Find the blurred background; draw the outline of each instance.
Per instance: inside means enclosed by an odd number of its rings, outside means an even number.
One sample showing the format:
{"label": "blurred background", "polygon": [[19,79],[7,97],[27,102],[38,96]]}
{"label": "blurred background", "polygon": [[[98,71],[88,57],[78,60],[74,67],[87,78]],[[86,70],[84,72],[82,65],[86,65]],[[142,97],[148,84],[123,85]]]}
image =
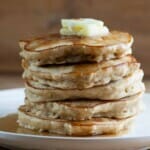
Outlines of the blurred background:
{"label": "blurred background", "polygon": [[20,49],[19,50],[18,42],[20,39],[24,39],[35,36],[44,35],[53,32],[58,32],[60,25],[60,18],[79,18],[86,17],[99,19],[103,20],[108,27],[113,30],[114,29],[131,32],[130,33],[134,36],[135,40],[133,48],[134,54],[141,63],[143,68],[145,72],[145,77],[146,85],[149,86],[150,72],[149,66],[150,64],[150,4],[150,0],[12,0],[14,1],[6,0],[0,0],[0,89],[10,88],[14,88],[23,86],[23,82],[21,76],[22,69],[21,69],[19,53]]}

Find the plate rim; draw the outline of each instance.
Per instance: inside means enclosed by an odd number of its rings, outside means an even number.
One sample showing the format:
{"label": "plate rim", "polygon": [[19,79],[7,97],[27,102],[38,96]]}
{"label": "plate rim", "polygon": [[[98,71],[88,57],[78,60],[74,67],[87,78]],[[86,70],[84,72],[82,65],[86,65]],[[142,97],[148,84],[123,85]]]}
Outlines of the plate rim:
{"label": "plate rim", "polygon": [[140,138],[145,139],[150,139],[150,135],[148,136],[132,137],[128,137],[120,136],[112,137],[114,136],[110,137],[94,136],[81,137],[65,136],[50,136],[34,135],[30,134],[16,133],[4,131],[0,131],[0,135],[12,136],[26,138],[35,138],[42,139],[57,140],[129,140],[142,139]]}

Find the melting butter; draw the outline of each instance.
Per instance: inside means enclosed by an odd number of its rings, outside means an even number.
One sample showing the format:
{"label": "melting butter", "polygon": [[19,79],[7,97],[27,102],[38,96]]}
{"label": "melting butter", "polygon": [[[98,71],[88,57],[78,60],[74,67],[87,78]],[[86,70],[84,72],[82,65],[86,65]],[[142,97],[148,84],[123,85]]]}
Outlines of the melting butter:
{"label": "melting butter", "polygon": [[104,22],[100,20],[93,19],[87,18],[83,18],[79,19],[62,19],[61,22],[62,28],[60,30],[60,34],[63,35],[68,35],[85,36],[106,36],[109,32],[109,31],[108,27],[104,26]]}

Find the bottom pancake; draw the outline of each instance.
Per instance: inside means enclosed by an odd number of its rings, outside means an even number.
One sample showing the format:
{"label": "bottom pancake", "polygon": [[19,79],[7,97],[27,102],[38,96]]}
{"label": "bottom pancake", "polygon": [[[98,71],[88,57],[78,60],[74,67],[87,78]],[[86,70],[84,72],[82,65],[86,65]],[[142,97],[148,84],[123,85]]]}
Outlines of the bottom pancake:
{"label": "bottom pancake", "polygon": [[92,118],[91,120],[81,121],[71,121],[60,119],[48,119],[35,117],[31,112],[27,112],[26,110],[26,106],[23,106],[19,108],[18,115],[18,120],[19,126],[29,129],[36,130],[40,132],[45,131],[49,131],[47,132],[61,135],[78,136],[90,136],[94,135],[113,134],[118,134],[121,132],[126,131],[131,129],[133,122],[135,117],[132,117],[123,119],[119,119],[101,118]]}

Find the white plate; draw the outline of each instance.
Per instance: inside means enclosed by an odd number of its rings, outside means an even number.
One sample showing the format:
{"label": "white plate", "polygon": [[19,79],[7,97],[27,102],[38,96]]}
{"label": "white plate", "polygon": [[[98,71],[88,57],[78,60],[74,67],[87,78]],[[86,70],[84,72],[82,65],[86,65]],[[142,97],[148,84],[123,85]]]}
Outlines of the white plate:
{"label": "white plate", "polygon": [[[51,149],[51,150],[55,149],[59,150],[63,149],[64,150],[78,150],[76,149],[85,150],[101,150],[99,149],[105,150],[103,149],[118,150],[129,149],[134,150],[141,149],[145,147],[149,147],[150,145],[150,94],[145,94],[143,99],[145,104],[147,108],[141,115],[139,115],[136,121],[135,128],[132,132],[126,135],[119,137],[83,137],[85,138],[79,137],[74,137],[52,136],[40,136],[36,135],[20,134],[6,132],[0,131],[0,144],[3,145],[27,149],[35,149],[46,150]],[[19,105],[23,104],[24,98],[24,90],[22,89],[14,89],[12,90],[6,90],[0,91],[0,117],[3,116],[16,112]]]}

